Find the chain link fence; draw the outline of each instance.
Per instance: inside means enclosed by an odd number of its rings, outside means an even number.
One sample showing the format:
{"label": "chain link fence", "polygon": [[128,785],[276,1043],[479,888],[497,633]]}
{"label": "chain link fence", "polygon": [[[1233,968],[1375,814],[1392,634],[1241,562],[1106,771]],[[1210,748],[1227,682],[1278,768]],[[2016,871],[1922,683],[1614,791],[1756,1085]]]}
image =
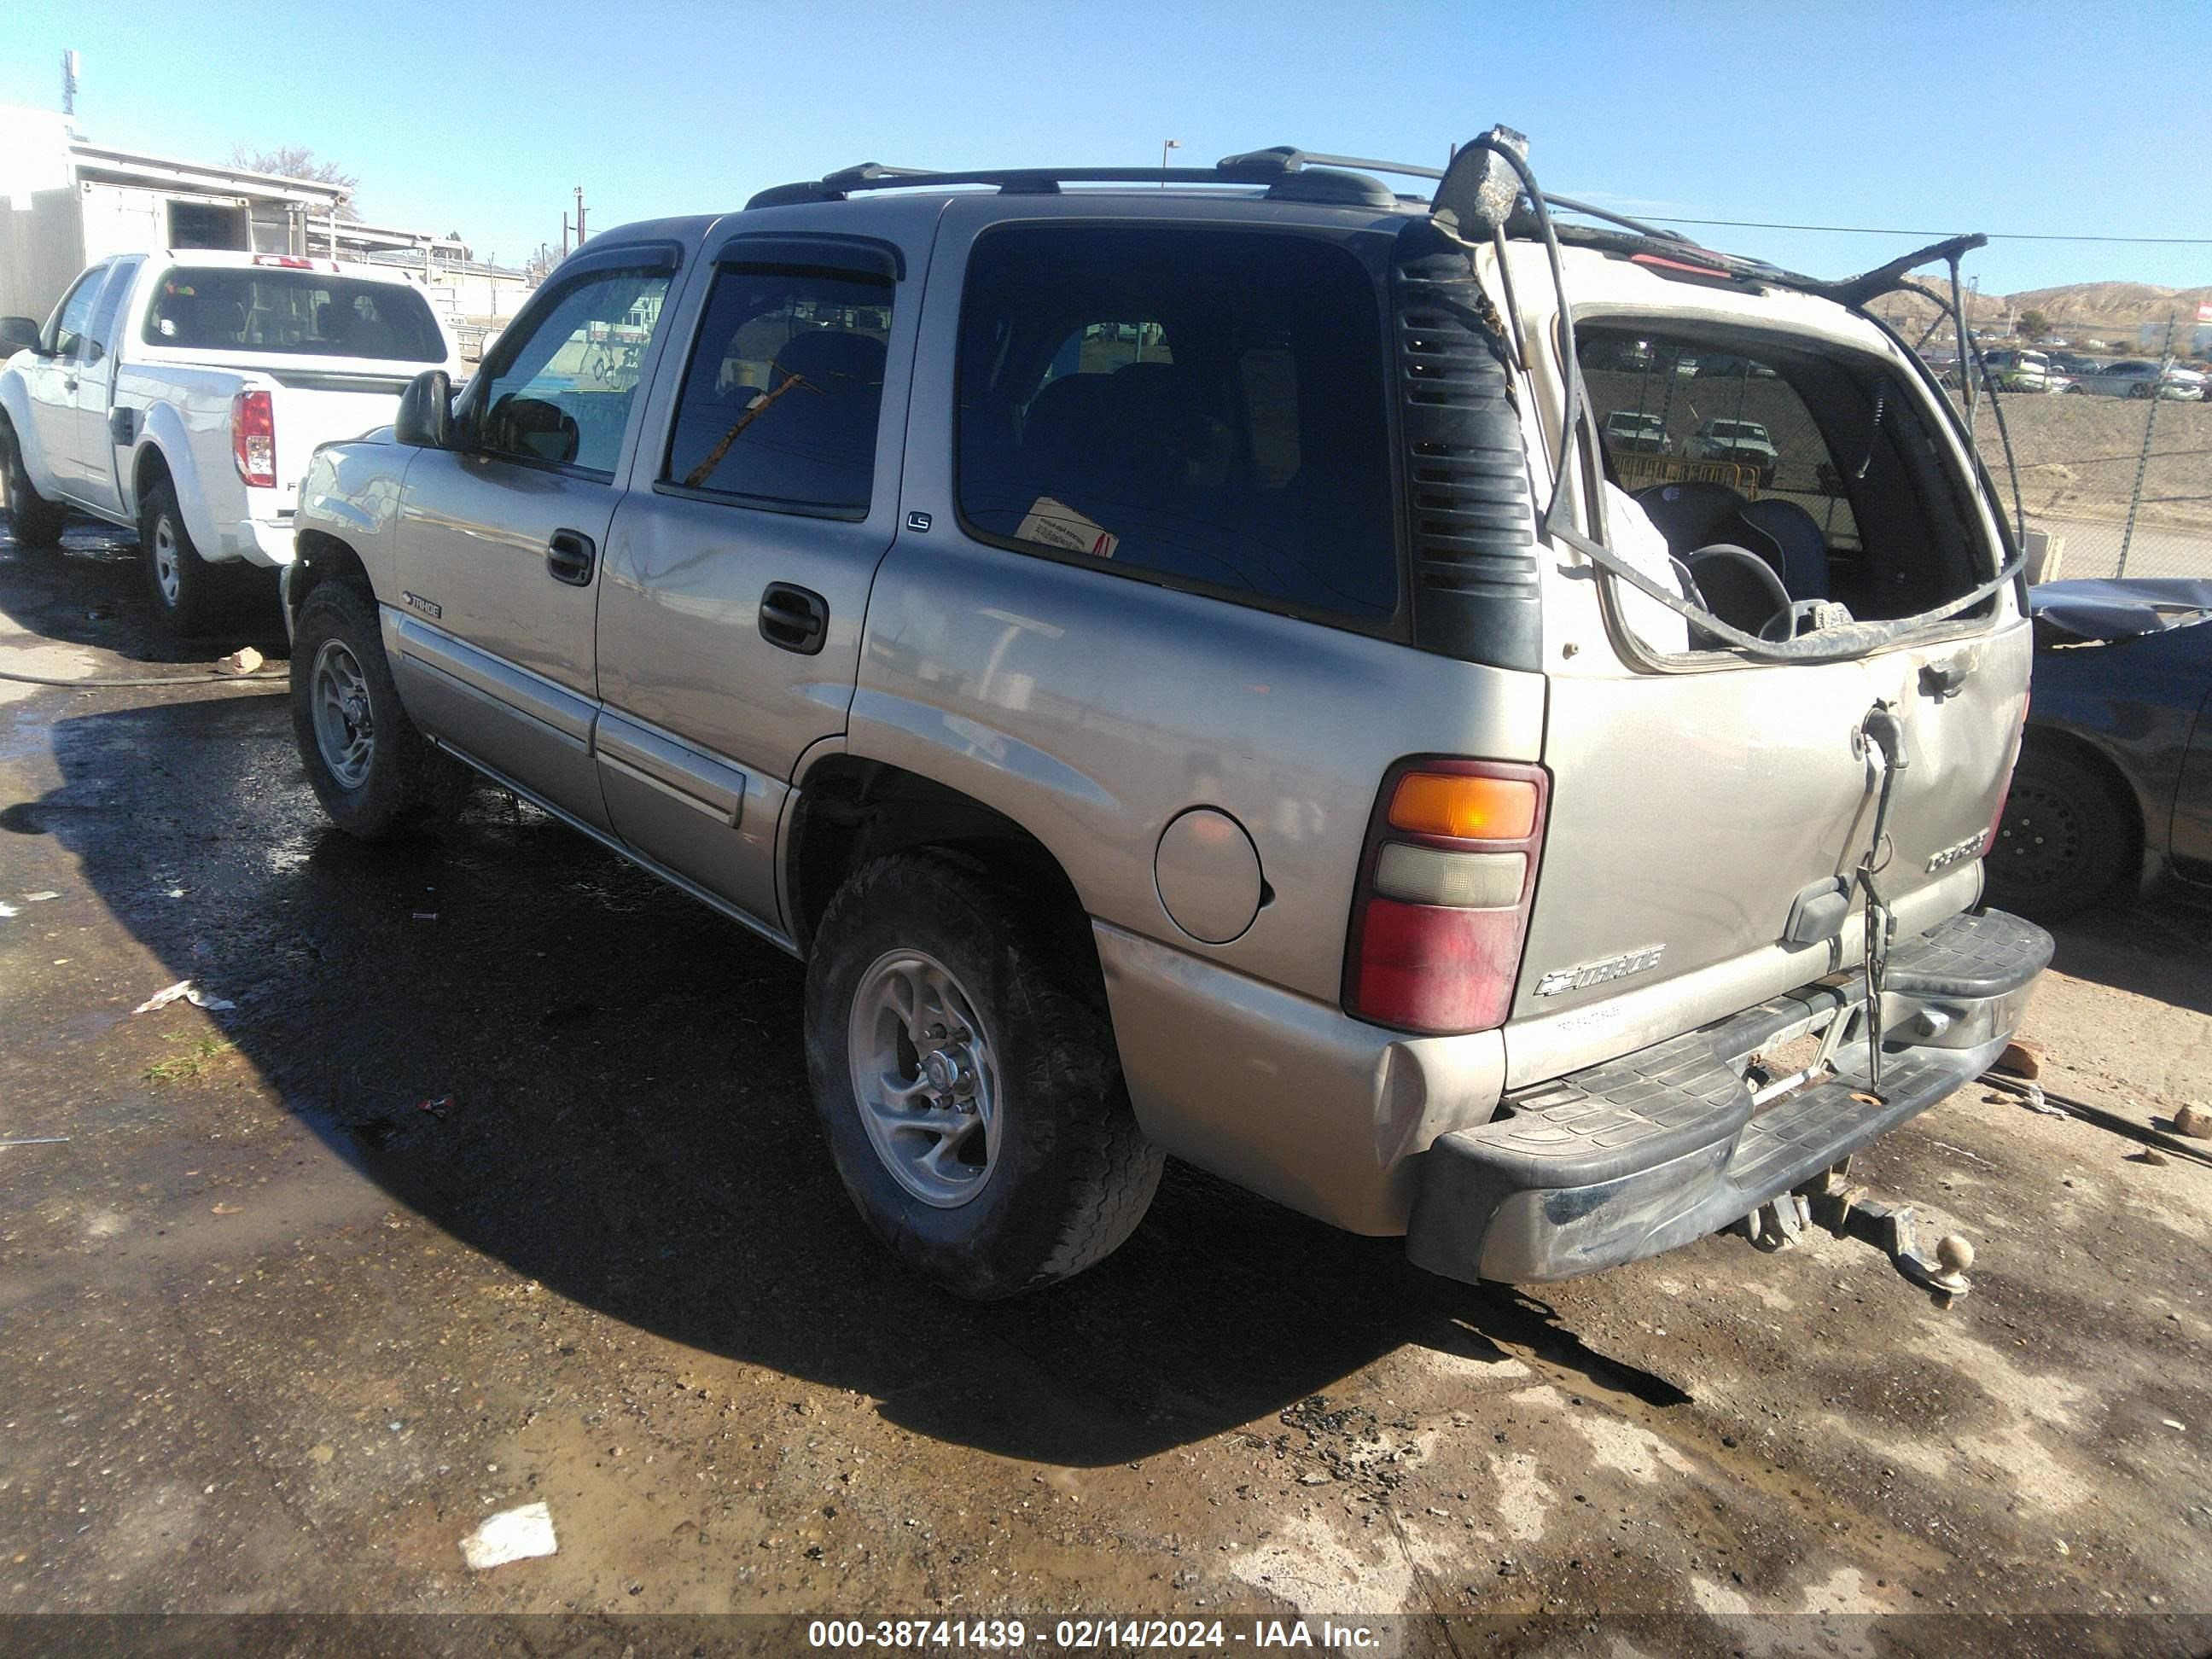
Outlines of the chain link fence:
{"label": "chain link fence", "polygon": [[[2203,400],[2190,356],[2199,337],[2192,309],[2189,317],[2119,324],[2106,319],[2051,315],[2041,341],[1992,343],[1997,329],[1978,324],[1989,373],[1971,399],[1971,422],[1976,443],[2008,510],[2014,495],[2003,440],[2008,434],[2032,580],[2100,577],[2212,577],[2212,404]],[[1963,415],[1970,401],[1958,387],[1954,331],[1945,320],[1923,339],[1919,349],[1945,381]],[[1921,329],[1903,329],[1908,342],[1921,337]],[[2003,433],[1990,403],[2001,404]]]}

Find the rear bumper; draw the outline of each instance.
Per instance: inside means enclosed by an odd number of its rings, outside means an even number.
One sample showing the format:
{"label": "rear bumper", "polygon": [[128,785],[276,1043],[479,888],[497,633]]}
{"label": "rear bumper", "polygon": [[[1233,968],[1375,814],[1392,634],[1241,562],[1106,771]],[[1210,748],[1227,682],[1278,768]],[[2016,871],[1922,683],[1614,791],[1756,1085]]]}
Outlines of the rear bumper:
{"label": "rear bumper", "polygon": [[1752,1060],[1857,1000],[1856,974],[1834,975],[1698,1030],[1508,1097],[1492,1122],[1439,1137],[1420,1158],[1407,1252],[1418,1265],[1456,1279],[1534,1283],[1571,1277],[1656,1254],[1717,1231],[1820,1173],[1980,1074],[2002,1052],[2053,948],[2048,933],[2008,915],[1960,915],[1891,951],[1883,1003],[1881,1087],[1869,1091],[1863,1035],[1837,1049],[1835,1078],[1797,1089],[1757,1112],[1745,1073]]}

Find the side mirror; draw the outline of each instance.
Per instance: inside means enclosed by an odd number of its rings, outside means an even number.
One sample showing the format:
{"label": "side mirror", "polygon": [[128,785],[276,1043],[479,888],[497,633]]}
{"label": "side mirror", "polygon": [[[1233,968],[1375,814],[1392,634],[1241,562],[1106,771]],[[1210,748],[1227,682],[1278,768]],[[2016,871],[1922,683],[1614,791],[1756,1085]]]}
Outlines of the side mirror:
{"label": "side mirror", "polygon": [[21,350],[40,351],[40,327],[35,319],[22,316],[0,317],[0,356],[11,356]]}
{"label": "side mirror", "polygon": [[443,370],[429,370],[416,376],[401,393],[394,422],[394,436],[398,442],[417,447],[447,449],[453,447],[453,391],[449,375]]}

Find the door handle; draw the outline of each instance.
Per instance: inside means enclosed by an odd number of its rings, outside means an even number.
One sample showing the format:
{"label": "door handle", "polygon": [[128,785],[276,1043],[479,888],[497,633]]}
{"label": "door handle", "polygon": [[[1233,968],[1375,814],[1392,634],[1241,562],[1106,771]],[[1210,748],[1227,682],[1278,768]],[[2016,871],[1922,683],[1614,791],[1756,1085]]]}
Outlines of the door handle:
{"label": "door handle", "polygon": [[757,625],[762,637],[771,644],[798,654],[810,655],[820,653],[825,642],[829,616],[828,603],[819,594],[793,584],[773,582],[764,590]]}
{"label": "door handle", "polygon": [[595,561],[595,544],[590,538],[573,530],[563,529],[554,532],[547,545],[545,558],[549,573],[556,580],[568,585],[584,587],[591,583]]}

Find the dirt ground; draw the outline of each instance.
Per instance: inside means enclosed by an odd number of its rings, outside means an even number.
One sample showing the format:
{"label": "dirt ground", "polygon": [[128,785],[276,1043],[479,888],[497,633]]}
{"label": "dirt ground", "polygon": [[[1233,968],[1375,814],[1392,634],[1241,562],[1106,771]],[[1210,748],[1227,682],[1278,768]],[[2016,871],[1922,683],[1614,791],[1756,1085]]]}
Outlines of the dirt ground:
{"label": "dirt ground", "polygon": [[[1060,1616],[1396,1616],[1383,1647],[1401,1652],[2201,1652],[2212,1644],[2212,1305],[2206,1297],[2212,1170],[2203,1158],[1969,1089],[1878,1145],[1855,1173],[1979,1248],[1972,1294],[1942,1308],[1869,1247],[1820,1235],[1776,1255],[1719,1237],[1605,1276],[1529,1291],[1452,1285],[1411,1268],[1393,1241],[1350,1238],[1179,1167],[1128,1247],[1050,1295],[983,1309],[952,1303],[902,1273],[861,1231],[823,1156],[803,1085],[796,966],[553,823],[487,791],[452,832],[406,847],[363,848],[327,829],[301,777],[284,697],[234,689],[101,691],[0,686],[0,1650],[252,1649],[252,1628],[87,1626],[52,1614],[414,1614],[406,1638],[351,1625],[282,1650],[682,1651],[804,1644],[802,1625],[652,1624],[649,1614],[1023,1617],[1042,1639]],[[2144,1129],[2212,1095],[2212,920],[2163,895],[2066,933],[2028,1022],[2052,1050],[2051,1086]],[[197,648],[155,646],[127,541],[76,531],[66,557],[0,547],[0,668],[71,677],[208,659],[248,638],[282,660],[271,618]],[[472,1572],[460,1541],[490,1515],[544,1502],[558,1553]],[[131,1010],[184,977],[234,1007]]]}

